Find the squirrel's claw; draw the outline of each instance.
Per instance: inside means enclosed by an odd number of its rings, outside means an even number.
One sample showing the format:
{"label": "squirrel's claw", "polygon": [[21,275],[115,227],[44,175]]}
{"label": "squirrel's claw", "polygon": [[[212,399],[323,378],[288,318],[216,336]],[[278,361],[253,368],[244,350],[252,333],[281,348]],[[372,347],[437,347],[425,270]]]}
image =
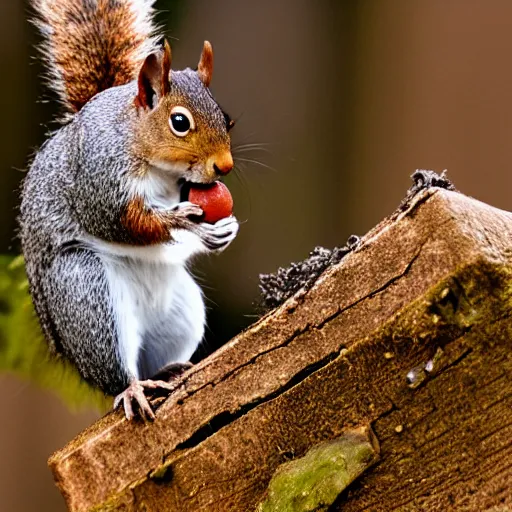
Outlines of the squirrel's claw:
{"label": "squirrel's claw", "polygon": [[214,224],[201,223],[197,229],[199,235],[202,241],[209,251],[222,251],[233,241],[237,234],[239,229],[239,225],[237,219],[233,216],[231,216],[220,220]]}
{"label": "squirrel's claw", "polygon": [[122,402],[123,404],[125,415],[128,420],[132,420],[134,416],[132,401],[135,400],[138,404],[141,415],[142,416],[152,420],[155,420],[155,415],[144,393],[144,387],[141,381],[133,380],[125,391],[121,393],[115,398],[113,406],[115,410]]}
{"label": "squirrel's claw", "polygon": [[138,380],[132,380],[127,389],[115,397],[113,407],[115,410],[122,402],[124,409],[126,418],[131,421],[135,416],[133,408],[133,400],[135,400],[139,408],[141,416],[151,420],[155,420],[155,415],[144,392],[144,389],[164,389],[171,392],[176,388],[175,384],[170,383],[160,380],[146,380],[142,381]]}
{"label": "squirrel's claw", "polygon": [[173,214],[182,218],[188,219],[189,216],[195,216],[199,217],[203,215],[203,211],[201,207],[195,204],[188,201],[184,201],[179,203],[175,206],[172,209]]}

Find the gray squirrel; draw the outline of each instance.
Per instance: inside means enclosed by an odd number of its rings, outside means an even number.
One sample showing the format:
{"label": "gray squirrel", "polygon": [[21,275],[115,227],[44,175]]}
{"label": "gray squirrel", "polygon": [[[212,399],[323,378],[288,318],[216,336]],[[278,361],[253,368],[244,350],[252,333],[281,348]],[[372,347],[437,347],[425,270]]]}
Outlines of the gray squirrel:
{"label": "gray squirrel", "polygon": [[215,101],[209,90],[214,58],[211,45],[205,41],[197,70],[171,71],[171,51],[167,42],[159,48],[154,37],[152,0],[33,0],[38,25],[45,39],[44,50],[49,69],[49,80],[67,112],[64,125],[47,140],[37,153],[22,185],[20,232],[32,299],[43,331],[51,349],[74,364],[84,379],[115,398],[114,407],[122,403],[128,420],[134,417],[137,405],[141,415],[154,420],[155,415],[145,395],[145,389],[173,390],[172,382],[156,380],[159,373],[178,373],[191,365],[187,363],[204,336],[205,308],[201,291],[187,270],[187,263],[194,254],[221,251],[236,237],[239,225],[234,215],[210,224],[201,221],[202,208],[183,199],[184,183],[212,183],[233,169],[229,131],[234,123]]}

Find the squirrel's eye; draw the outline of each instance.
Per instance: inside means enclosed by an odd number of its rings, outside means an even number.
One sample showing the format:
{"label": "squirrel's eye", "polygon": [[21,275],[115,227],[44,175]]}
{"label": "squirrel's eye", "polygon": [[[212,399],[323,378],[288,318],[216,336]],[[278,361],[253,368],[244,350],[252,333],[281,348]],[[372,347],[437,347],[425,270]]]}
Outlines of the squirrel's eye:
{"label": "squirrel's eye", "polygon": [[187,135],[189,131],[194,129],[195,127],[194,121],[192,115],[189,110],[184,107],[178,106],[172,109],[169,121],[170,126],[171,130],[175,135],[179,137],[183,137]]}

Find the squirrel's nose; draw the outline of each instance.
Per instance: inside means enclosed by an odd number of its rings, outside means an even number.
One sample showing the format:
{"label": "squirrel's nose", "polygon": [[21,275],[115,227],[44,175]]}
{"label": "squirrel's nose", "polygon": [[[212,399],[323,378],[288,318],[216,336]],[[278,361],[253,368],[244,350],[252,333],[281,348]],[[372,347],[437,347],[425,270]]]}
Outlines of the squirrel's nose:
{"label": "squirrel's nose", "polygon": [[220,154],[216,156],[213,163],[213,167],[216,173],[220,175],[225,175],[229,173],[233,168],[234,164],[232,155],[228,150],[227,152]]}

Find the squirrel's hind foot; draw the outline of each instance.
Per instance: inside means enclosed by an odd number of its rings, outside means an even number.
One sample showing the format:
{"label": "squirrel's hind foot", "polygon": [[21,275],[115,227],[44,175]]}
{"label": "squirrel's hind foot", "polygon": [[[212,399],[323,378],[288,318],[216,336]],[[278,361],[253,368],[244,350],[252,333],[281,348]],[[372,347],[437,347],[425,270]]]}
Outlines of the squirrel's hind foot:
{"label": "squirrel's hind foot", "polygon": [[175,380],[181,376],[185,371],[191,368],[193,364],[189,362],[173,362],[168,364],[159,370],[151,379],[156,381],[160,380],[170,382]]}
{"label": "squirrel's hind foot", "polygon": [[129,420],[133,419],[135,415],[133,408],[133,401],[135,401],[139,409],[141,417],[153,420],[155,419],[155,414],[144,392],[145,389],[151,389],[155,390],[160,389],[167,390],[170,394],[176,387],[176,385],[162,380],[144,380],[142,381],[134,379],[132,380],[127,389],[115,397],[113,407],[115,410],[122,402],[124,409],[126,418]]}

